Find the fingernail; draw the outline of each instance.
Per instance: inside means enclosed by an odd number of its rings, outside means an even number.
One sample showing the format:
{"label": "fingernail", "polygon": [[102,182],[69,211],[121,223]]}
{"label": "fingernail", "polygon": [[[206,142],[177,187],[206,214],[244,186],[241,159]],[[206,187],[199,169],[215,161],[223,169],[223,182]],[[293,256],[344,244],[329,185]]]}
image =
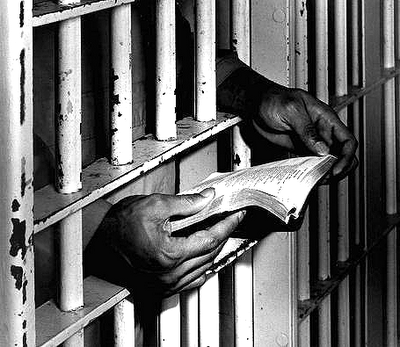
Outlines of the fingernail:
{"label": "fingernail", "polygon": [[200,193],[200,194],[206,198],[208,198],[213,197],[215,192],[214,189],[215,188],[208,188],[204,190]]}
{"label": "fingernail", "polygon": [[246,214],[246,210],[241,210],[243,211],[240,211],[239,217],[240,221],[244,218]]}
{"label": "fingernail", "polygon": [[315,148],[318,154],[321,155],[325,155],[329,154],[329,148],[323,141],[319,141],[315,143]]}

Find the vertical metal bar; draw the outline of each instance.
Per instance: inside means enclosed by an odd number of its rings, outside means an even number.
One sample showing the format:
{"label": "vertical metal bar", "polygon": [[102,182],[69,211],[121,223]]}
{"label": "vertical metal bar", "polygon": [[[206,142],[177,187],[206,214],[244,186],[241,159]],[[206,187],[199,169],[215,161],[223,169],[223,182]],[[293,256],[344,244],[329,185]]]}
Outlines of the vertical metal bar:
{"label": "vertical metal bar", "polygon": [[[306,2],[302,0],[296,0],[295,9],[295,35],[296,39],[295,72],[295,79],[296,87],[306,90],[308,89],[308,54],[307,11]],[[296,235],[297,237],[297,270],[298,298],[300,301],[310,299],[310,278],[309,235],[309,214],[307,210],[302,226]],[[310,318],[308,317],[299,325],[298,332],[298,341],[300,347],[310,346]]]}
{"label": "vertical metal bar", "polygon": [[217,347],[220,345],[219,336],[219,282],[218,273],[210,276],[204,285],[199,290],[199,312],[200,316],[199,320],[200,334],[199,332],[200,347]]}
{"label": "vertical metal bar", "polygon": [[208,121],[216,119],[216,30],[216,19],[215,15],[216,9],[215,0],[196,0],[196,18],[195,49],[196,55],[195,59],[196,63],[196,102],[195,115],[197,120],[202,121]]}
{"label": "vertical metal bar", "polygon": [[[351,10],[352,16],[351,20],[352,44],[351,58],[352,70],[352,85],[356,87],[360,87],[360,55],[361,51],[360,46],[360,11],[359,0],[352,0],[351,5]],[[361,347],[362,341],[362,310],[361,297],[362,293],[361,280],[361,267],[357,266],[354,278],[355,282],[354,315],[354,347]],[[361,190],[361,174],[359,166],[354,173],[354,203],[353,210],[355,214],[354,223],[355,231],[355,245],[359,247],[361,244],[362,211]],[[353,130],[356,137],[360,139],[362,130],[360,110],[360,103],[358,100],[353,103]],[[356,153],[357,157],[360,158],[360,152],[359,147]]]}
{"label": "vertical metal bar", "polygon": [[[250,250],[238,260],[234,265],[234,294],[235,326],[235,347],[248,346],[253,346],[253,283],[252,260],[252,253]],[[231,5],[232,29],[232,46],[237,52],[239,59],[250,65],[250,4],[249,0],[233,0]],[[241,134],[240,126],[233,127],[232,140],[233,169],[236,170],[251,166],[251,153],[250,149],[245,142]]]}
{"label": "vertical metal bar", "polygon": [[188,292],[181,293],[182,327],[182,346],[193,347],[198,347],[199,343],[199,300],[198,289],[195,289]]}
{"label": "vertical metal bar", "polygon": [[[111,111],[111,163],[114,165],[123,165],[132,162],[132,119],[133,115],[132,102],[132,85],[133,81],[132,76],[132,16],[130,4],[125,4],[112,9],[110,18],[111,30],[111,69],[112,97],[110,101]],[[118,347],[126,347],[135,345],[134,321],[134,306],[132,302],[125,299],[114,308],[114,344]]]}
{"label": "vertical metal bar", "polygon": [[156,137],[160,140],[167,140],[176,138],[176,99],[175,95],[176,83],[176,37],[175,30],[176,26],[175,21],[175,0],[157,0],[156,5],[156,97]]}
{"label": "vertical metal bar", "polygon": [[[59,26],[58,69],[58,83],[57,146],[58,151],[57,156],[57,187],[60,193],[70,193],[78,191],[82,187],[81,178],[81,69],[81,20],[79,17],[60,22]],[[67,2],[61,2],[63,5]]]}
{"label": "vertical metal bar", "polygon": [[32,1],[18,2],[13,2],[1,0],[0,27],[1,31],[0,40],[0,146],[1,150],[0,161],[0,194],[2,203],[0,210],[0,290],[2,297],[0,301],[0,346],[35,346],[34,264],[33,241],[33,181],[32,80]]}
{"label": "vertical metal bar", "polygon": [[[347,87],[348,83],[347,76],[347,5],[345,0],[339,0],[335,2],[335,58],[335,86],[336,96],[342,96],[347,94]],[[346,178],[338,183],[338,261],[341,262],[348,260],[349,254],[348,196],[348,179]],[[338,344],[341,346],[350,346],[350,326],[349,279],[347,276],[339,286],[338,291]],[[347,108],[338,113],[342,121],[347,125]]]}
{"label": "vertical metal bar", "polygon": [[115,347],[135,347],[135,326],[134,307],[133,302],[128,299],[125,299],[120,302],[114,307],[114,343]]}
{"label": "vertical metal bar", "polygon": [[181,317],[180,308],[180,298],[178,294],[177,294],[163,300],[161,310],[160,317],[159,322],[160,320],[160,347],[179,347],[181,339],[181,326],[180,321]]}
{"label": "vertical metal bar", "polygon": [[[81,114],[82,110],[81,103],[81,19],[79,17],[60,22],[59,26],[58,59],[58,105],[57,123],[58,127],[56,132],[57,144],[57,188],[62,193],[70,193],[78,191],[82,187],[81,178],[82,161],[81,156]],[[78,211],[61,221],[59,225],[60,253],[60,284],[59,301],[60,309],[64,311],[76,310],[83,306],[82,232],[82,212]],[[64,342],[64,346],[84,346],[83,329]],[[60,4],[69,4],[70,0],[60,2]]]}
{"label": "vertical metal bar", "polygon": [[[386,213],[391,214],[397,213],[397,192],[396,169],[397,162],[396,153],[396,108],[395,85],[395,79],[391,79],[385,83],[383,88],[384,94],[384,118],[385,160]],[[386,305],[386,345],[390,347],[398,345],[397,318],[397,256],[396,252],[397,244],[397,235],[396,230],[392,230],[387,239],[387,282]],[[383,2],[383,60],[384,68],[389,69],[395,67],[395,9],[394,0],[387,0]]]}
{"label": "vertical metal bar", "polygon": [[[315,2],[316,51],[316,97],[325,102],[329,102],[328,81],[328,8],[327,0],[323,0]],[[318,189],[318,246],[318,276],[319,280],[326,280],[330,275],[330,262],[329,211],[329,186],[320,186]],[[331,346],[331,300],[328,296],[321,304],[318,310],[319,323],[318,330],[319,345],[324,346]]]}
{"label": "vertical metal bar", "polygon": [[123,165],[132,162],[132,46],[131,42],[132,26],[131,4],[125,4],[120,6],[113,8],[111,12],[111,55],[112,73],[111,80],[113,92],[111,102],[111,163],[114,165]]}
{"label": "vertical metal bar", "polygon": [[60,292],[59,296],[60,304],[60,309],[64,311],[68,311],[77,309],[83,306],[83,283],[82,260],[82,236],[81,231],[82,215],[81,211],[79,211],[67,217],[61,222],[59,227],[60,237]]}

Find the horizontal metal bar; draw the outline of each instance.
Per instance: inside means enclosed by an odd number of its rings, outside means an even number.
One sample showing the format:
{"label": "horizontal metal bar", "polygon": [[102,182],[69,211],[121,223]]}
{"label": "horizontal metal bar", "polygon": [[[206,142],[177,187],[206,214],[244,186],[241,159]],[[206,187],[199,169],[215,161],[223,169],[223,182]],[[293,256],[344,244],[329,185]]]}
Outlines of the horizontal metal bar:
{"label": "horizontal metal bar", "polygon": [[331,106],[338,112],[343,109],[352,104],[356,101],[370,93],[380,87],[388,81],[400,75],[400,62],[398,62],[396,68],[384,69],[381,77],[370,85],[363,88],[355,87],[349,87],[349,94],[339,97],[335,97],[331,102]]}
{"label": "horizontal metal bar", "polygon": [[35,192],[35,233],[40,231],[56,223],[67,216],[81,209],[117,188],[137,178],[166,161],[199,144],[240,122],[240,118],[229,114],[219,113],[216,121],[202,122],[195,121],[191,118],[185,118],[177,123],[178,139],[171,141],[157,141],[153,137],[148,136],[133,143],[133,163],[121,166],[113,166],[104,158],[98,160],[83,170],[82,177],[82,189],[78,192],[66,195],[57,193],[51,184]]}
{"label": "horizontal metal bar", "polygon": [[36,346],[44,347],[57,346],[86,326],[92,321],[114,306],[130,294],[128,290],[118,286],[109,283],[94,277],[87,277],[84,282],[84,295],[85,307],[79,310],[68,312],[62,312],[53,300],[47,302],[36,309]]}
{"label": "horizontal metal bar", "polygon": [[33,5],[33,16],[32,23],[33,27],[37,27],[62,21],[72,18],[81,16],[103,10],[119,6],[123,4],[132,3],[137,0],[81,0],[81,1],[66,5],[61,4],[51,1],[42,1]]}
{"label": "horizontal metal bar", "polygon": [[298,310],[298,319],[299,323],[306,319],[314,310],[319,307],[322,301],[334,291],[345,278],[375,249],[380,243],[384,241],[387,236],[396,226],[400,224],[400,214],[388,215],[380,224],[380,228],[383,230],[380,236],[365,250],[360,249],[353,254],[352,258],[345,262],[338,263],[336,267],[332,269],[332,277],[326,280],[318,281],[312,285],[310,299],[301,301],[299,301]]}

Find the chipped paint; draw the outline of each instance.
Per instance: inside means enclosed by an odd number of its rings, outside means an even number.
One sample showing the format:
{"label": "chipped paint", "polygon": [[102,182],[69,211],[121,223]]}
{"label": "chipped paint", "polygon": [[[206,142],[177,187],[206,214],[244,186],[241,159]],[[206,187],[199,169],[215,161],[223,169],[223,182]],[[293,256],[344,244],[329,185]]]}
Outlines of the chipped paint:
{"label": "chipped paint", "polygon": [[24,25],[24,1],[22,0],[20,1],[20,5],[19,22],[20,27],[21,29]]}
{"label": "chipped paint", "polygon": [[23,270],[21,266],[19,266],[11,265],[11,266],[10,270],[11,274],[15,280],[15,287],[17,290],[21,290],[22,286]]}
{"label": "chipped paint", "polygon": [[17,199],[14,199],[12,203],[11,209],[12,207],[12,212],[17,212],[19,209],[21,205],[20,204]]}
{"label": "chipped paint", "polygon": [[24,197],[27,184],[26,177],[26,161],[25,157],[22,157],[21,160],[21,184],[20,182],[21,188],[21,196]]}
{"label": "chipped paint", "polygon": [[28,281],[29,280],[25,279],[22,286],[22,300],[23,304],[25,304],[27,297],[27,289]]}
{"label": "chipped paint", "polygon": [[26,72],[25,67],[25,49],[22,49],[20,53],[20,59],[19,57],[20,63],[20,122],[21,126],[24,123],[26,114],[25,93]]}
{"label": "chipped paint", "polygon": [[12,234],[10,240],[11,247],[10,250],[10,255],[14,257],[18,255],[19,250],[21,250],[21,258],[24,259],[26,252],[27,246],[26,248],[25,240],[26,226],[26,222],[25,220],[21,221],[19,219],[15,218],[11,218],[11,220],[13,227]]}

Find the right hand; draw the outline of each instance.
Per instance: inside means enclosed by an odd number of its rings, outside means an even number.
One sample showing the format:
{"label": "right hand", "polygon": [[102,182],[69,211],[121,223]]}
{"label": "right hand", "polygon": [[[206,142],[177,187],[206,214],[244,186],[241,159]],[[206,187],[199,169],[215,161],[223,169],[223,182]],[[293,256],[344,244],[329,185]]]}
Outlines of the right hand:
{"label": "right hand", "polygon": [[87,249],[87,259],[90,271],[97,276],[129,287],[134,294],[160,298],[169,296],[179,291],[199,286],[205,282],[207,272],[225,242],[240,222],[244,215],[243,211],[236,212],[221,220],[207,230],[198,230],[185,237],[172,236],[168,228],[168,219],[173,216],[188,216],[196,213],[203,209],[212,199],[215,192],[211,189],[207,189],[200,194],[182,195],[178,196],[174,195],[154,194],[147,196],[134,196],[126,198],[114,205],[107,214]]}

